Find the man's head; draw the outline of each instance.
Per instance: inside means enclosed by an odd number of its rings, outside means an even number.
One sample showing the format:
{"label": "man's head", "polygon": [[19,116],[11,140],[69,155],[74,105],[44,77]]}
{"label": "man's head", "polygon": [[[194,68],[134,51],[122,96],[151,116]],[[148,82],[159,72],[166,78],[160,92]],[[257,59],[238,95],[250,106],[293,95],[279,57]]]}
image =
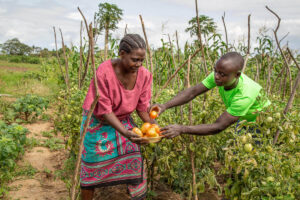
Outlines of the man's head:
{"label": "man's head", "polygon": [[222,56],[217,62],[214,68],[215,75],[215,81],[217,86],[230,86],[235,83],[238,78],[240,77],[242,68],[243,68],[244,63],[244,59],[243,58],[239,53],[235,52],[229,52]]}

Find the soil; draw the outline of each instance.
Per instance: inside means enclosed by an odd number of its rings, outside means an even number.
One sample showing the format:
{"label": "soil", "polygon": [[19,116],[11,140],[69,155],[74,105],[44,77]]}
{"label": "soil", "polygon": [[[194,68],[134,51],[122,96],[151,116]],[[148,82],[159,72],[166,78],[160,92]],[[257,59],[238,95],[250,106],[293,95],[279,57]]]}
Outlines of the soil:
{"label": "soil", "polygon": [[[19,167],[20,166],[30,165],[38,171],[32,178],[18,177],[9,184],[11,190],[8,195],[8,199],[12,199],[13,200],[17,199],[44,200],[63,200],[67,199],[69,195],[66,186],[64,182],[57,178],[55,180],[54,172],[57,170],[62,169],[63,162],[66,158],[67,152],[64,150],[54,151],[50,151],[50,149],[45,147],[35,147],[31,149],[26,151],[22,159],[18,163]],[[23,125],[31,131],[26,137],[33,137],[37,139],[44,139],[41,132],[50,130],[53,128],[51,123],[47,122],[36,122],[38,123]]]}
{"label": "soil", "polygon": [[24,72],[29,70],[33,70],[25,67],[20,67],[6,66],[0,66],[0,69],[3,69],[9,71],[15,71]]}

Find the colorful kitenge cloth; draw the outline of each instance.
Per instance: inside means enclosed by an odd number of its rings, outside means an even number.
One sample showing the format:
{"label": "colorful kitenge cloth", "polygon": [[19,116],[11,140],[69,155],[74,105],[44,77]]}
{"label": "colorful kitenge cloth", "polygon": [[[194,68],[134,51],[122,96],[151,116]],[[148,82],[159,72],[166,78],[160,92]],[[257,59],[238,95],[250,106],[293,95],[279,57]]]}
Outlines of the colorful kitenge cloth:
{"label": "colorful kitenge cloth", "polygon": [[[129,193],[134,200],[142,199],[146,196],[147,186],[146,174],[145,171],[139,145],[133,143],[114,129],[112,126],[103,124],[99,119],[92,115],[84,141],[84,147],[82,155],[81,171],[80,174],[81,188],[84,189],[122,184],[127,184]],[[132,117],[128,116],[120,122],[129,130],[135,126]],[[87,118],[88,111],[83,111],[83,120],[81,126],[81,132],[82,132],[84,124]]]}

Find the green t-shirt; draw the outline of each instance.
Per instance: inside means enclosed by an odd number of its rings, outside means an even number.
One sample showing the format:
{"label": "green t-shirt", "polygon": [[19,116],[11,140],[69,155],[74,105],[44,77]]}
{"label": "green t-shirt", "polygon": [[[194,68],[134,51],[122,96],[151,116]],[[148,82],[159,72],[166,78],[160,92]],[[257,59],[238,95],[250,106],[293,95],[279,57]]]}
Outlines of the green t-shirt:
{"label": "green t-shirt", "polygon": [[[262,87],[257,83],[244,74],[241,74],[238,84],[236,87],[230,90],[225,90],[223,86],[217,86],[219,90],[219,93],[225,105],[227,112],[233,116],[239,116],[241,120],[246,120],[250,122],[256,121],[256,117],[258,116],[258,112],[264,108],[271,104],[271,103],[266,96],[262,94]],[[212,72],[201,82],[209,89],[216,87],[214,76],[214,72]]]}

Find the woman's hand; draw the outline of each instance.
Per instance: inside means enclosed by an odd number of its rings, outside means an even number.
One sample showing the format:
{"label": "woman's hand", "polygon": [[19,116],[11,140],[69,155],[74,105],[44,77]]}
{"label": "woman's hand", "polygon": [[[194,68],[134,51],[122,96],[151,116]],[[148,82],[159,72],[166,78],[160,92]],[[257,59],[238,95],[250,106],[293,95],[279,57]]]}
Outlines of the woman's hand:
{"label": "woman's hand", "polygon": [[131,142],[138,144],[144,144],[148,143],[148,141],[142,138],[138,135],[130,130],[127,130],[124,134],[123,132],[123,136],[127,137]]}
{"label": "woman's hand", "polygon": [[130,140],[132,140],[133,138],[137,138],[140,136],[138,135],[132,131],[130,130],[126,130],[125,133],[124,131],[122,135]]}

